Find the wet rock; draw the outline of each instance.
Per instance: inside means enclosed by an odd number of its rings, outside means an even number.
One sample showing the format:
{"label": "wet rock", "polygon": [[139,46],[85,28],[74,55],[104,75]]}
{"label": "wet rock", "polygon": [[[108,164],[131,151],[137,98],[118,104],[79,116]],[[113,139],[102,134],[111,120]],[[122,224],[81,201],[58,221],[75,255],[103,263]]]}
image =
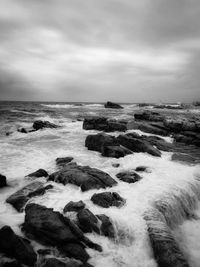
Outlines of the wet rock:
{"label": "wet rock", "polygon": [[4,226],[4,227],[0,229],[0,251],[6,255],[6,256],[14,258],[17,260],[21,263],[30,266],[34,266],[35,263],[37,259],[37,256],[30,244],[28,240],[21,237],[15,234],[12,229],[8,226]]}
{"label": "wet rock", "polygon": [[101,133],[94,135],[88,135],[86,138],[85,142],[85,146],[90,150],[95,151],[102,152],[104,147],[107,146],[114,146],[118,145],[118,143],[117,139],[113,136],[107,134]]}
{"label": "wet rock", "polygon": [[108,101],[104,106],[106,108],[120,109],[122,109],[124,108],[120,105],[119,104]]}
{"label": "wet rock", "polygon": [[75,260],[70,260],[66,262],[60,260],[56,258],[52,258],[52,257],[50,258],[46,258],[41,265],[41,267],[77,267],[81,266],[81,264]]}
{"label": "wet rock", "polygon": [[170,133],[165,129],[163,128],[165,127],[157,127],[159,126],[155,124],[155,125],[144,123],[139,123],[138,125],[138,129],[144,132],[154,134],[164,136],[166,136]]}
{"label": "wet rock", "polygon": [[167,142],[163,139],[156,136],[145,136],[145,140],[149,142],[152,145],[157,147],[157,149],[164,151],[173,151],[174,149],[174,144]]}
{"label": "wet rock", "polygon": [[59,157],[61,158],[56,158],[56,164],[60,166],[63,166],[71,162],[74,158],[72,157]]}
{"label": "wet rock", "polygon": [[64,252],[67,256],[71,257],[85,261],[88,257],[84,247],[83,246],[84,244],[91,248],[102,251],[101,247],[97,244],[94,243],[84,236],[81,230],[69,219],[65,217],[61,214],[43,206],[36,204],[31,203],[27,205],[25,209],[25,220],[22,228],[26,235],[33,239],[34,239],[45,245],[55,246],[59,251]]}
{"label": "wet rock", "polygon": [[138,172],[149,172],[149,168],[146,166],[139,166],[137,167],[136,167],[135,171]]}
{"label": "wet rock", "polygon": [[112,223],[109,217],[103,214],[99,214],[101,215],[95,215],[97,216],[99,220],[101,220],[102,223],[100,229],[101,233],[105,236],[110,238],[114,238],[115,236],[115,231]]}
{"label": "wet rock", "polygon": [[34,182],[30,184],[29,184],[13,194],[9,197],[6,200],[6,202],[12,205],[17,211],[22,212],[23,210],[23,208],[30,198],[37,196],[42,195],[48,190],[54,187],[52,185],[48,185],[46,186],[41,182]]}
{"label": "wet rock", "polygon": [[90,210],[86,209],[82,209],[82,210],[78,212],[77,216],[80,228],[81,228],[83,232],[88,233],[92,232],[93,231],[97,233],[100,233],[98,225],[98,220],[97,218]]}
{"label": "wet rock", "polygon": [[102,156],[107,157],[119,158],[124,157],[127,155],[133,154],[131,153],[133,152],[128,149],[122,146],[104,146],[102,150]]}
{"label": "wet rock", "polygon": [[65,206],[63,211],[65,212],[69,212],[73,211],[77,212],[85,208],[85,203],[81,200],[77,202],[70,201],[66,206]]}
{"label": "wet rock", "polygon": [[111,165],[115,168],[117,168],[121,165],[118,163],[114,163]]}
{"label": "wet rock", "polygon": [[191,164],[195,164],[197,160],[196,158],[190,155],[186,154],[178,153],[174,153],[172,156],[172,161],[176,161],[183,162]]}
{"label": "wet rock", "polygon": [[147,141],[134,138],[131,137],[127,135],[119,135],[117,138],[118,142],[125,147],[134,152],[145,152],[150,154],[154,156],[161,157],[161,152],[157,149],[155,148],[148,142]]}
{"label": "wet rock", "polygon": [[147,111],[142,111],[144,112],[135,113],[134,116],[136,120],[154,121],[156,122],[157,121],[163,121],[164,119],[164,117],[158,113],[157,112]]}
{"label": "wet rock", "polygon": [[108,207],[114,206],[119,207],[124,205],[125,203],[125,199],[122,198],[118,193],[114,192],[104,192],[102,193],[98,193],[94,194],[91,198],[92,202],[97,205],[106,208],[110,208]]}
{"label": "wet rock", "polygon": [[142,177],[135,172],[131,171],[126,171],[128,172],[121,172],[116,175],[116,177],[122,181],[126,182],[127,183],[134,183],[142,179]]}
{"label": "wet rock", "polygon": [[200,147],[200,134],[198,133],[190,132],[184,131],[186,132],[180,132],[179,134],[175,134],[173,135],[175,142],[182,143],[190,145],[194,145]]}
{"label": "wet rock", "polygon": [[52,174],[49,176],[49,180],[64,184],[65,185],[69,183],[79,186],[80,186],[82,191],[86,191],[92,189],[98,189],[102,188],[111,187],[117,184],[117,183],[111,176],[104,172],[95,168],[91,168],[88,166],[81,166],[74,164],[68,164],[61,170]]}
{"label": "wet rock", "polygon": [[34,122],[33,125],[33,129],[38,130],[45,128],[58,128],[59,126],[49,122],[50,121],[46,121],[38,120]]}
{"label": "wet rock", "polygon": [[48,173],[43,169],[38,169],[38,170],[34,172],[27,175],[27,177],[37,177],[35,178],[43,177],[47,177],[48,175]]}
{"label": "wet rock", "polygon": [[108,132],[121,131],[123,132],[127,130],[127,126],[125,122],[121,121],[114,120],[110,120],[104,117],[94,117],[90,118],[85,118],[83,124],[83,129],[88,130],[96,130]]}
{"label": "wet rock", "polygon": [[16,130],[19,132],[22,133],[28,133],[28,131],[24,128],[23,127]]}
{"label": "wet rock", "polygon": [[6,176],[5,176],[1,174],[0,175],[0,188],[2,188],[8,185],[7,184]]}

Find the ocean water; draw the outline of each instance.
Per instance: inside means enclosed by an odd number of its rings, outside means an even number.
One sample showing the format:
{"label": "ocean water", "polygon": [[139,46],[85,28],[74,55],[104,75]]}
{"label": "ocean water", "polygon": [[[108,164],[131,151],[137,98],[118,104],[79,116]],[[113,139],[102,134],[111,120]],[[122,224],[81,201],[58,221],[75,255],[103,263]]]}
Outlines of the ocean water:
{"label": "ocean water", "polygon": [[[165,203],[167,207],[167,217],[175,238],[183,251],[191,267],[200,267],[200,207],[199,203],[200,195],[200,165],[187,165],[171,161],[172,153],[162,152],[162,158],[156,158],[145,153],[137,153],[118,159],[102,157],[98,152],[88,151],[84,145],[86,136],[97,131],[87,131],[82,129],[82,121],[78,120],[86,116],[92,116],[96,115],[119,119],[132,119],[134,112],[140,109],[136,104],[125,104],[123,110],[115,110],[105,109],[101,103],[64,103],[0,102],[0,173],[7,176],[9,187],[0,190],[0,227],[6,224],[10,225],[21,236],[20,226],[24,220],[24,213],[18,213],[10,205],[5,203],[5,199],[11,194],[32,181],[24,176],[42,167],[50,173],[57,170],[55,160],[58,157],[72,156],[78,164],[97,168],[108,173],[118,181],[118,185],[108,190],[117,192],[126,199],[126,205],[121,208],[113,207],[106,209],[93,205],[90,199],[97,189],[82,193],[78,187],[71,185],[64,185],[51,182],[55,187],[48,191],[45,195],[33,198],[31,202],[39,203],[60,212],[69,201],[83,200],[91,211],[96,214],[104,213],[110,217],[114,224],[116,232],[115,241],[92,233],[86,235],[92,240],[102,245],[103,249],[101,253],[88,249],[91,258],[89,262],[97,267],[107,266],[114,267],[156,267],[157,265],[153,255],[143,214],[160,202]],[[141,165],[148,166],[150,171],[142,174],[143,180],[133,184],[127,184],[117,179],[115,175],[122,171],[132,170]],[[56,129],[46,129],[26,134],[17,132],[18,127],[30,127],[34,120],[47,120],[63,127]],[[184,217],[183,209],[189,209],[194,215],[190,221]],[[120,163],[120,168],[113,168],[112,163]],[[39,248],[39,244],[33,242],[34,247]],[[167,141],[172,142],[172,138],[166,137]],[[193,113],[193,109],[187,112]],[[99,193],[105,190],[98,190]],[[7,132],[12,133],[7,136]]]}

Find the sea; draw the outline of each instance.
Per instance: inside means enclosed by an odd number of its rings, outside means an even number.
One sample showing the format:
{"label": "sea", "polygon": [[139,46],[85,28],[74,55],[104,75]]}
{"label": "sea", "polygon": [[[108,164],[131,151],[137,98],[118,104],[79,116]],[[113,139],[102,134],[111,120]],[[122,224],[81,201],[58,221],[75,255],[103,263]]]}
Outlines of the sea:
{"label": "sea", "polygon": [[[84,131],[82,127],[84,117],[93,116],[105,116],[109,118],[122,120],[133,119],[134,112],[144,109],[135,104],[121,104],[125,109],[105,109],[103,103],[63,103],[41,102],[5,102],[0,102],[0,173],[6,176],[9,186],[0,190],[0,227],[10,225],[17,234],[23,235],[20,227],[24,220],[24,213],[19,213],[10,205],[4,201],[7,197],[32,181],[27,175],[41,168],[45,169],[49,174],[57,170],[55,159],[59,157],[71,156],[77,164],[97,168],[109,174],[118,181],[118,185],[108,190],[118,192],[126,201],[126,205],[120,208],[114,207],[107,209],[99,207],[93,204],[90,199],[97,190],[90,190],[86,192],[82,192],[79,187],[70,184],[64,185],[51,182],[54,187],[42,196],[33,197],[30,202],[37,203],[61,212],[66,204],[70,201],[76,201],[83,200],[88,208],[95,214],[105,214],[110,217],[114,225],[116,233],[115,240],[92,233],[86,234],[90,239],[102,246],[103,252],[87,249],[91,258],[88,262],[97,267],[107,266],[112,267],[153,267],[157,266],[150,243],[146,224],[144,218],[144,213],[149,210],[156,201],[164,199],[171,208],[171,220],[174,220],[173,235],[187,259],[191,267],[200,267],[200,207],[198,199],[200,195],[200,166],[171,161],[172,152],[162,152],[162,158],[157,158],[145,153],[135,153],[119,159],[103,157],[98,152],[90,151],[85,147],[85,139],[87,135],[98,133],[94,130]],[[118,180],[115,175],[122,171],[134,170],[137,166],[147,166],[149,171],[141,174],[143,178],[138,183],[128,184]],[[17,131],[20,127],[30,128],[35,120],[46,120],[62,127],[54,129],[45,129],[26,134]],[[194,219],[187,220],[182,218],[181,205],[190,205],[187,195],[194,199]],[[174,195],[179,195],[182,202],[176,205],[174,199]],[[200,109],[190,109],[186,111],[197,114]],[[33,246],[38,249],[41,245],[33,241]],[[129,132],[135,132],[148,135],[137,130],[129,130]],[[173,142],[172,137],[164,137],[169,142]],[[121,165],[117,168],[113,167],[114,162]],[[46,178],[38,178],[43,182]],[[104,192],[104,188],[97,191]],[[181,109],[174,112],[183,112]],[[116,131],[113,135],[119,135]],[[147,107],[152,110],[152,106]]]}

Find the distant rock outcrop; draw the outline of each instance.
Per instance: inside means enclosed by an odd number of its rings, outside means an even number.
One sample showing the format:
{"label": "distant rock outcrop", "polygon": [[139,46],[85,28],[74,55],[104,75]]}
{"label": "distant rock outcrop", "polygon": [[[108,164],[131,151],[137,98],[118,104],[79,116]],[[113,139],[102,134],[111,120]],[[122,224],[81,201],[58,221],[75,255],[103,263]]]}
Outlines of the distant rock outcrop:
{"label": "distant rock outcrop", "polygon": [[122,109],[124,108],[120,105],[119,104],[108,101],[104,106],[106,108],[120,109]]}

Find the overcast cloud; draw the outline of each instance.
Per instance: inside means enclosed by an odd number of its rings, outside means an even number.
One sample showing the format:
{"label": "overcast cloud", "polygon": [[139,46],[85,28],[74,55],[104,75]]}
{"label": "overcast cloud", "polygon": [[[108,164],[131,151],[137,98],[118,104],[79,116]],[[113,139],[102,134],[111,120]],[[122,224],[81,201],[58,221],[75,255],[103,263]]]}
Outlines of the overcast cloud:
{"label": "overcast cloud", "polygon": [[147,102],[164,101],[168,102],[183,101],[187,102],[200,99],[200,0],[194,0],[73,0],[0,0],[0,100],[81,101],[102,101],[111,100],[121,102]]}

